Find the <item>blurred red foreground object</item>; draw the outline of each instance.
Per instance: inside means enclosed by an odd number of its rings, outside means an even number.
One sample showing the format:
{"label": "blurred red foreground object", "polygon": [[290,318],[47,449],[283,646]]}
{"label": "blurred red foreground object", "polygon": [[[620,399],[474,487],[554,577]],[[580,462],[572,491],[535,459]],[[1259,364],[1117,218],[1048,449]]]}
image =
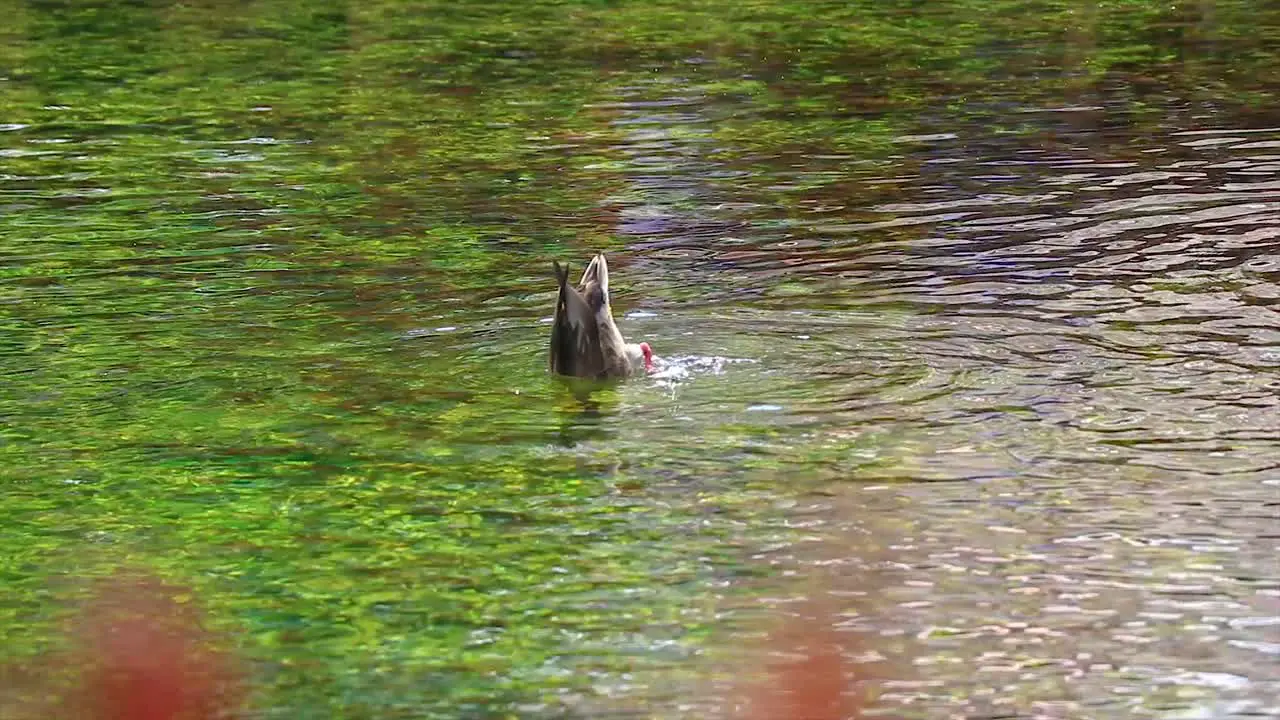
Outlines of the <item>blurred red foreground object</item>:
{"label": "blurred red foreground object", "polygon": [[742,720],[852,720],[863,717],[862,703],[848,693],[850,678],[846,674],[846,665],[842,657],[840,639],[830,623],[831,614],[820,610],[815,617],[795,619],[785,625],[769,639],[767,650],[774,655],[785,655],[786,659],[772,665],[769,680],[747,690],[748,708]]}
{"label": "blurred red foreground object", "polygon": [[132,577],[109,580],[76,620],[71,632],[76,648],[69,654],[42,658],[33,671],[21,666],[2,669],[0,693],[0,717],[81,720],[210,720],[235,718],[244,696],[238,674],[228,656],[211,648],[209,635],[201,628],[198,612],[176,599],[190,593],[150,579]]}
{"label": "blurred red foreground object", "polygon": [[[113,579],[79,617],[72,630],[79,647],[66,661],[46,659],[42,668],[52,676],[24,682],[33,697],[61,695],[54,704],[26,704],[20,709],[5,704],[0,691],[0,717],[31,719],[65,718],[72,720],[227,720],[237,718],[245,696],[241,677],[229,656],[213,648],[194,608],[177,600],[186,592],[150,579]],[[768,654],[782,660],[772,664],[768,678],[745,689],[747,707],[740,720],[852,720],[863,717],[861,704],[847,694],[848,682],[840,644],[826,613],[818,612],[816,617],[796,618],[772,635],[767,645]],[[48,692],[69,677],[73,684],[66,693]],[[29,673],[9,668],[14,677]],[[69,667],[80,674],[58,672]]]}
{"label": "blurred red foreground object", "polygon": [[151,580],[112,581],[81,619],[80,636],[84,640],[88,672],[83,685],[84,715],[95,720],[201,720],[231,717],[240,698],[230,659],[209,647],[209,637],[202,631],[197,611],[174,600],[182,591]]}

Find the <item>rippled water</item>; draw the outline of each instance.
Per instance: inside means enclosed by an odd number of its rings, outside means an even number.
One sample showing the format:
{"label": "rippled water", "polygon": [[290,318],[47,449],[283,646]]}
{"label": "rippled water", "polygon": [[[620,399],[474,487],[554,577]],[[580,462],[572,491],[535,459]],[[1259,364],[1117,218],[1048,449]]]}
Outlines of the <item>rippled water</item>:
{"label": "rippled water", "polygon": [[[263,716],[488,717],[496,706],[532,716],[565,711],[687,716],[713,712],[729,691],[691,681],[764,612],[785,614],[797,596],[828,593],[850,608],[840,627],[884,658],[882,705],[909,717],[1280,717],[1280,117],[1162,91],[1133,96],[1143,78],[1054,97],[1050,78],[989,73],[997,88],[967,96],[966,55],[931,60],[939,103],[922,105],[878,75],[833,100],[827,88],[851,79],[699,38],[671,49],[649,34],[715,26],[622,13],[596,37],[561,32],[578,14],[501,18],[458,10],[431,23],[393,3],[331,16],[280,4],[246,20],[197,5],[58,13],[31,3],[12,24],[27,33],[0,80],[12,117],[0,116],[0,498],[9,516],[0,525],[0,627],[25,652],[45,645],[65,583],[124,558],[196,585],[268,685]],[[664,372],[581,398],[544,374],[554,257],[579,264],[597,249],[608,252],[619,325],[666,359]],[[1018,37],[974,57],[1037,57],[1041,44]],[[821,59],[840,50],[780,37]],[[1232,64],[1190,40],[1189,57]],[[886,11],[903,28],[928,14]],[[767,85],[792,106],[761,99]]]}
{"label": "rippled water", "polygon": [[[796,508],[797,524],[827,543],[817,552],[778,551],[780,565],[821,575],[834,559],[863,567],[869,529],[891,559],[878,632],[915,638],[897,659],[909,676],[890,684],[888,703],[968,717],[1065,716],[1251,717],[1280,715],[1280,577],[1276,573],[1280,499],[1280,191],[1280,128],[1177,128],[1114,153],[1065,138],[1054,144],[986,139],[977,128],[901,139],[901,153],[869,167],[854,157],[773,158],[776,176],[747,175],[720,163],[695,130],[702,119],[688,98],[619,102],[619,122],[639,126],[626,147],[633,186],[653,192],[619,211],[636,258],[615,273],[633,283],[636,306],[624,329],[670,353],[726,352],[749,363],[683,355],[648,388],[630,389],[636,420],[620,419],[613,445],[633,443],[648,467],[696,483],[716,463],[835,497]],[[774,192],[803,194],[801,216],[776,216],[754,196]],[[713,460],[701,427],[736,428]],[[838,191],[804,192],[806,180],[839,177]],[[1047,122],[1100,109],[1046,110]],[[904,200],[879,201],[883,186]]]}

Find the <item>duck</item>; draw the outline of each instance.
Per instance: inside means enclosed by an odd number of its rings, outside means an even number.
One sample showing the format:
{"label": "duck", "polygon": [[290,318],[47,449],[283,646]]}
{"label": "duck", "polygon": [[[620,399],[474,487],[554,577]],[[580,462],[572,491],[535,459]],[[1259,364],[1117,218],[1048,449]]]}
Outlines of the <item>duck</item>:
{"label": "duck", "polygon": [[611,315],[608,264],[603,254],[596,254],[586,268],[576,288],[569,284],[569,268],[553,261],[559,290],[550,341],[549,366],[551,372],[558,375],[599,379],[617,379],[654,372],[653,352],[647,342],[627,343]]}

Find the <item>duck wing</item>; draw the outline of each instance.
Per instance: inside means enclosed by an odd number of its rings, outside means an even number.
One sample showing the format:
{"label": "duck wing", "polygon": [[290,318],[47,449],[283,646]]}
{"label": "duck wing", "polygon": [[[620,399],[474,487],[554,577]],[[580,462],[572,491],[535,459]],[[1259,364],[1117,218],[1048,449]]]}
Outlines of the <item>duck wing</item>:
{"label": "duck wing", "polygon": [[[560,287],[555,323],[553,327],[550,364],[553,371],[561,374],[597,378],[622,377],[634,374],[636,368],[630,357],[627,344],[612,317],[609,301],[609,273],[604,254],[597,254],[587,266],[576,289],[568,285],[568,270],[555,263],[557,277]],[[637,345],[635,354],[641,353]]]}
{"label": "duck wing", "polygon": [[[601,347],[601,335],[596,312],[592,305],[592,295],[571,286],[568,279],[568,269],[556,262],[554,268],[559,286],[559,290],[550,343],[549,365],[552,372],[565,376],[592,377],[604,375],[606,371],[605,357]],[[588,286],[584,281],[584,288],[590,293],[593,288],[597,302],[602,296],[598,291],[600,286],[594,282]],[[588,274],[592,272],[593,265],[588,267]]]}
{"label": "duck wing", "polygon": [[578,287],[593,312],[598,331],[600,346],[608,374],[627,375],[630,371],[626,349],[627,343],[612,317],[609,290],[609,272],[607,263],[603,254],[597,254],[585,270]]}

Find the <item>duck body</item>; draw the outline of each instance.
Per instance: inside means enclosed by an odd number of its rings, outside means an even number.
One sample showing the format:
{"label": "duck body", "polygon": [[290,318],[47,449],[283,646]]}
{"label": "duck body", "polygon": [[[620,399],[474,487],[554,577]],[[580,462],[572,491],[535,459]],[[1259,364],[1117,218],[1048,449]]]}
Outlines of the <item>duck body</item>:
{"label": "duck body", "polygon": [[597,254],[588,265],[576,287],[570,285],[568,268],[553,262],[559,288],[550,342],[549,367],[553,373],[566,376],[602,379],[619,378],[642,374],[653,371],[652,352],[647,343],[627,343],[612,317],[608,287],[609,273],[604,254]]}

